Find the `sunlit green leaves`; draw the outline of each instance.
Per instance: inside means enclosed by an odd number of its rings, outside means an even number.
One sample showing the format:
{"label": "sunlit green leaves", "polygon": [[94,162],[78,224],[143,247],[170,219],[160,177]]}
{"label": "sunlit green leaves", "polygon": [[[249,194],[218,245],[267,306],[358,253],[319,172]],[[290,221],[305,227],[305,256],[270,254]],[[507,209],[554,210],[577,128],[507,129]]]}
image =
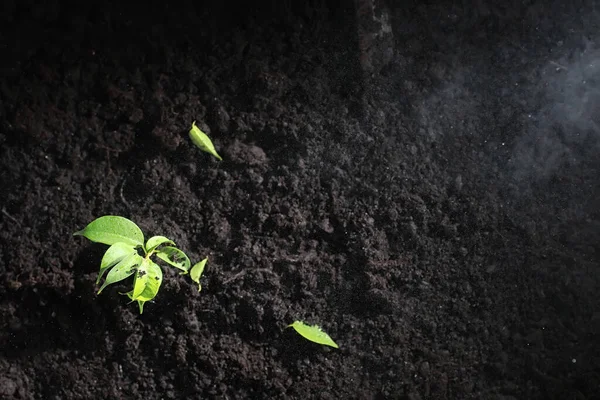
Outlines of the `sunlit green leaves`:
{"label": "sunlit green leaves", "polygon": [[165,246],[156,251],[156,256],[170,265],[182,271],[182,274],[186,274],[190,270],[191,262],[187,256],[184,252],[174,247],[170,246]]}
{"label": "sunlit green leaves", "polygon": [[190,271],[190,277],[193,281],[197,283],[199,287],[199,292],[200,290],[201,292],[202,288],[200,281],[201,275],[203,274],[208,258],[205,258],[193,266]]}
{"label": "sunlit green leaves", "polygon": [[151,238],[146,242],[146,252],[149,253],[153,251],[159,246],[165,244],[175,245],[175,243],[169,239],[163,236],[155,236]]}
{"label": "sunlit green leaves", "polygon": [[218,160],[222,161],[221,156],[217,153],[213,144],[209,137],[196,126],[196,122],[194,121],[190,130],[189,133],[190,138],[195,145],[203,151],[208,153],[212,155],[218,159]]}
{"label": "sunlit green leaves", "polygon": [[104,283],[99,290],[98,293],[99,294],[109,285],[123,280],[130,276],[136,272],[138,266],[142,263],[143,257],[137,254],[131,254],[123,259],[112,268],[108,273],[106,279]]}
{"label": "sunlit green leaves", "polygon": [[138,226],[131,221],[123,217],[117,216],[103,216],[93,221],[82,230],[73,234],[83,236],[92,241],[109,245],[121,242],[129,244],[133,246],[143,246],[144,240],[144,235]]}
{"label": "sunlit green leaves", "polygon": [[[154,236],[148,239],[144,247],[144,235],[138,226],[126,218],[115,216],[104,216],[93,221],[84,229],[73,234],[85,237],[92,241],[110,245],[102,259],[96,284],[100,284],[102,278],[106,273],[106,277],[98,292],[99,295],[107,286],[123,281],[133,275],[133,288],[125,294],[133,301],[137,301],[141,314],[145,303],[155,298],[162,284],[163,274],[161,267],[152,260],[154,256],[168,264],[180,270],[183,275],[190,272],[191,261],[184,252],[175,247],[175,242],[163,236]],[[191,275],[192,280],[198,284],[201,291],[200,280],[207,258],[198,263],[192,268]]]}
{"label": "sunlit green leaves", "polygon": [[296,321],[288,326],[294,328],[296,332],[308,340],[320,344],[330,346],[335,348],[339,348],[338,346],[331,338],[327,333],[323,332],[319,326],[315,325],[311,326],[304,323],[300,321]]}
{"label": "sunlit green leaves", "polygon": [[157,294],[163,281],[163,276],[161,268],[155,263],[149,260],[145,259],[137,271],[133,290],[127,293],[128,297],[133,301],[137,301],[140,309],[140,314],[143,313],[143,307],[144,303],[153,299]]}
{"label": "sunlit green leaves", "polygon": [[132,298],[135,299],[143,292],[146,287],[148,280],[148,269],[147,265],[148,265],[147,259],[144,259],[140,266],[137,269],[135,278],[133,291]]}
{"label": "sunlit green leaves", "polygon": [[101,261],[101,265],[96,284],[98,284],[106,271],[120,262],[127,257],[133,254],[137,254],[136,248],[129,244],[120,242],[112,245],[105,253]]}

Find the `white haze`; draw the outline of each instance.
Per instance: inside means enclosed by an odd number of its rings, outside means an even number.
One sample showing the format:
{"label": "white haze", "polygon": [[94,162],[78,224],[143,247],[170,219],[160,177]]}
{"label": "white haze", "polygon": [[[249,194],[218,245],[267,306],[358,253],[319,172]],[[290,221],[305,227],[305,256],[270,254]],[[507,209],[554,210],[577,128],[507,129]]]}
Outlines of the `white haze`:
{"label": "white haze", "polygon": [[550,61],[543,66],[539,84],[536,89],[541,95],[541,108],[524,117],[524,131],[522,136],[516,140],[512,162],[514,177],[518,180],[545,180],[562,168],[576,165],[584,161],[600,157],[600,50],[588,42],[585,48],[558,59]]}

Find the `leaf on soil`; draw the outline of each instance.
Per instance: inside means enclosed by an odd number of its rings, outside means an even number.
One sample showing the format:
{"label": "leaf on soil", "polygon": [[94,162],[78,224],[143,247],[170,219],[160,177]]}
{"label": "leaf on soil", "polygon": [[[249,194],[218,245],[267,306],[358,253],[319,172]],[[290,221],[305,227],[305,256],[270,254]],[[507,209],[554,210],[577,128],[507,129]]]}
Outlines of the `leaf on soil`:
{"label": "leaf on soil", "polygon": [[218,159],[218,160],[222,161],[221,156],[217,153],[213,144],[209,137],[196,126],[196,121],[194,121],[190,130],[189,135],[193,143],[199,148],[203,151],[208,153],[212,155]]}
{"label": "leaf on soil", "polygon": [[316,343],[333,347],[337,349],[338,345],[334,342],[328,334],[322,331],[320,327],[316,325],[313,326],[307,325],[303,322],[299,321],[295,321],[295,322],[287,326],[293,328],[302,336],[308,340]]}
{"label": "leaf on soil", "polygon": [[199,291],[201,291],[202,287],[200,281],[201,275],[203,274],[208,258],[205,258],[199,262],[194,265],[191,269],[190,273],[190,277],[193,281],[197,283],[199,287]]}

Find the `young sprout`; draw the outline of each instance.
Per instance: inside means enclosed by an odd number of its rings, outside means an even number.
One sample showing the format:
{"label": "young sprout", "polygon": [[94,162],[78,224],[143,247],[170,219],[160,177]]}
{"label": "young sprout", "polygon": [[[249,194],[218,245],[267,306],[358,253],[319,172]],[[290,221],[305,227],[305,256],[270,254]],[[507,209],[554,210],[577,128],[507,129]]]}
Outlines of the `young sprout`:
{"label": "young sprout", "polygon": [[[102,259],[96,284],[99,284],[104,274],[108,272],[104,282],[97,293],[99,294],[108,286],[134,275],[133,289],[125,294],[133,301],[137,301],[142,315],[144,303],[154,299],[160,288],[163,278],[162,269],[151,258],[155,256],[169,265],[180,270],[182,274],[187,274],[190,270],[191,263],[187,255],[176,247],[173,241],[163,236],[152,236],[144,245],[144,236],[140,228],[133,222],[123,217],[117,216],[103,216],[93,221],[82,230],[74,233],[74,236],[83,236],[94,242],[110,245]],[[192,271],[192,280],[198,283],[202,270],[198,274],[197,269]],[[206,259],[194,266],[195,269],[201,263],[203,270]],[[142,254],[137,250],[141,250]]]}
{"label": "young sprout", "polygon": [[295,322],[287,326],[287,328],[292,327],[298,333],[306,339],[315,343],[330,346],[335,348],[339,348],[337,344],[333,341],[329,335],[323,331],[322,331],[320,327],[316,325],[310,326],[301,321],[295,321]]}
{"label": "young sprout", "polygon": [[203,274],[205,266],[207,262],[208,258],[205,258],[193,266],[190,271],[190,277],[193,281],[197,283],[199,287],[199,292],[200,290],[201,292],[202,288],[200,281],[201,275]]}
{"label": "young sprout", "polygon": [[218,160],[222,161],[221,156],[217,153],[213,144],[209,137],[196,126],[196,121],[194,121],[190,130],[189,135],[192,141],[197,147],[206,152],[212,155],[218,159]]}

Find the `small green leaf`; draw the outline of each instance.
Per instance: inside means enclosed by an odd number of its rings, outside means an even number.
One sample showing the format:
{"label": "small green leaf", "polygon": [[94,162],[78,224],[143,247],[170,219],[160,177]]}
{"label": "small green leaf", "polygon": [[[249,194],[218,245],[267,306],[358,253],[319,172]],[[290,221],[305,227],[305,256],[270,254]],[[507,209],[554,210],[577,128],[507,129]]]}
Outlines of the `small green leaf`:
{"label": "small green leaf", "polygon": [[296,321],[292,324],[287,326],[293,328],[302,336],[308,340],[320,344],[330,346],[335,348],[339,348],[337,344],[331,339],[329,335],[322,331],[321,328],[316,325],[313,326],[307,325],[300,321]]}
{"label": "small green leaf", "polygon": [[164,261],[170,265],[183,271],[182,274],[187,274],[190,268],[191,262],[187,256],[184,252],[174,247],[170,246],[166,246],[159,249],[156,253],[157,257]]}
{"label": "small green leaf", "polygon": [[98,293],[99,294],[109,285],[120,281],[125,279],[133,274],[137,269],[136,267],[142,262],[143,258],[138,254],[133,254],[128,256],[121,261],[110,270],[108,274],[104,283],[99,290]]}
{"label": "small green leaf", "polygon": [[112,245],[105,253],[102,259],[100,268],[96,284],[98,284],[106,271],[121,261],[128,256],[133,254],[137,254],[135,247],[129,244],[121,242],[119,242]]}
{"label": "small green leaf", "polygon": [[133,301],[137,301],[140,309],[140,314],[143,314],[143,307],[144,303],[153,299],[157,295],[163,279],[162,269],[157,264],[149,260],[148,259],[146,266],[146,274],[147,278],[144,289],[136,296],[134,296],[135,289],[127,293],[128,297]]}
{"label": "small green leaf", "polygon": [[146,252],[149,253],[154,250],[159,246],[167,243],[173,245],[175,245],[175,243],[169,239],[163,236],[155,236],[151,238],[146,242]]}
{"label": "small green leaf", "polygon": [[134,286],[132,295],[134,299],[140,296],[145,289],[148,281],[148,271],[147,264],[148,260],[144,259],[141,264],[137,269],[135,277]]}
{"label": "small green leaf", "polygon": [[196,121],[194,121],[190,130],[189,135],[193,143],[199,148],[203,151],[207,152],[215,157],[219,160],[222,161],[221,157],[216,151],[212,142],[209,137],[196,126]]}
{"label": "small green leaf", "polygon": [[202,287],[200,281],[201,276],[203,273],[208,258],[205,258],[199,262],[194,265],[191,269],[190,273],[190,277],[193,281],[197,283],[199,287],[199,291],[201,291]]}
{"label": "small green leaf", "polygon": [[83,236],[92,241],[109,245],[121,242],[129,244],[133,246],[143,246],[144,238],[142,231],[135,223],[123,217],[117,216],[103,216],[93,221],[82,230],[73,234],[74,236],[78,235]]}

